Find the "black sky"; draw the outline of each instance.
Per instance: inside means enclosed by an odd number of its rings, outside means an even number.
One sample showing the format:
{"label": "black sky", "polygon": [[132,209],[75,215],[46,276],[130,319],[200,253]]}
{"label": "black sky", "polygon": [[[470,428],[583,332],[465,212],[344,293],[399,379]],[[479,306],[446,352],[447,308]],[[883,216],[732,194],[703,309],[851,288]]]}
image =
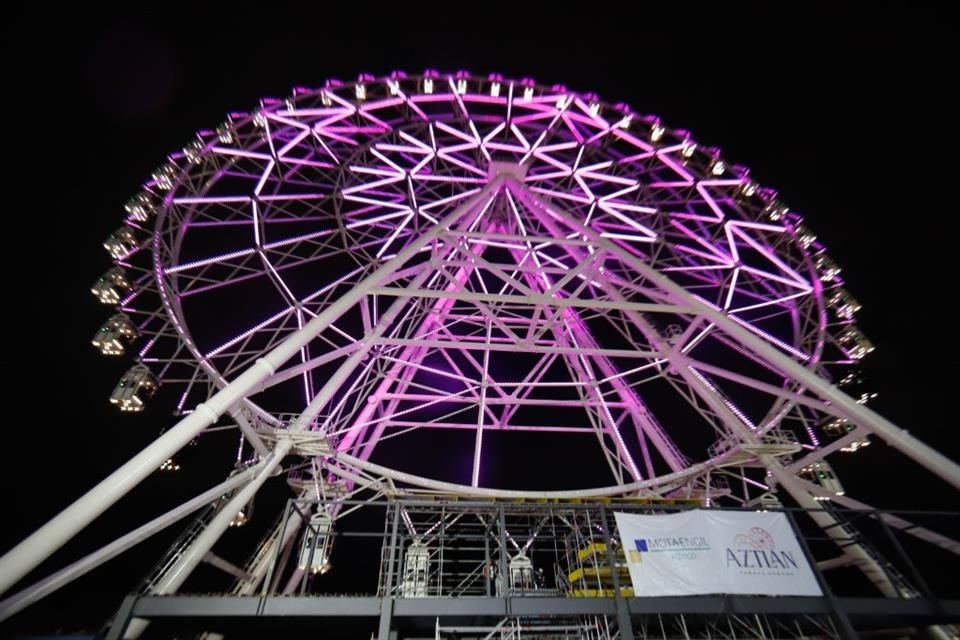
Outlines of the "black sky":
{"label": "black sky", "polygon": [[[956,394],[955,297],[956,195],[939,101],[956,79],[936,25],[943,17],[883,4],[866,9],[803,6],[756,10],[688,5],[664,15],[650,7],[627,11],[610,6],[546,3],[515,13],[512,8],[419,5],[414,9],[368,7],[331,14],[318,3],[286,12],[266,5],[234,6],[205,15],[157,9],[139,14],[107,10],[11,14],[3,28],[7,115],[4,128],[5,332],[7,462],[0,471],[6,496],[0,546],[7,549],[148,442],[169,417],[164,407],[141,419],[116,415],[106,400],[124,365],[100,358],[88,340],[109,313],[92,299],[88,286],[110,264],[100,242],[121,222],[122,205],[169,152],[181,148],[197,129],[216,126],[227,111],[252,109],[260,96],[285,96],[294,85],[315,86],[327,78],[430,68],[492,72],[598,93],[605,101],[630,103],[637,112],[659,114],[667,125],[691,130],[699,142],[722,147],[729,161],[746,164],[761,183],[775,187],[793,209],[802,213],[841,265],[848,287],[863,304],[859,325],[878,347],[865,368],[880,412],[954,458],[960,458],[951,401]],[[167,543],[159,540],[117,567],[99,572],[15,619],[8,630],[96,627]],[[864,456],[838,466],[850,493],[878,506],[895,508],[956,507],[956,493],[878,443]],[[106,535],[125,531],[197,486],[156,478],[56,557],[51,568],[77,557]]]}

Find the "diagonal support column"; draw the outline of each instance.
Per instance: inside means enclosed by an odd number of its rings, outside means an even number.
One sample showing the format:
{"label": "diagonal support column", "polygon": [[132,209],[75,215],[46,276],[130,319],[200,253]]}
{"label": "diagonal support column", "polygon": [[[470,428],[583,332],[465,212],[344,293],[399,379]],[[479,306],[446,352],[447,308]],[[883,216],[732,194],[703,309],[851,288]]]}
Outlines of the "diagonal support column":
{"label": "diagonal support column", "polygon": [[[886,597],[894,597],[898,594],[895,586],[887,579],[881,567],[859,544],[852,544],[834,517],[820,508],[811,494],[802,489],[796,478],[771,456],[761,456],[761,461],[778,481],[810,515],[813,519],[863,571]],[[727,428],[745,443],[755,444],[759,442],[757,435],[722,400],[715,389],[709,387],[691,366],[689,359],[670,352],[671,367],[697,396],[715,413]],[[659,277],[672,287],[670,293],[678,293],[677,297],[688,304],[696,299],[666,277]],[[649,273],[661,274],[641,261],[635,260],[639,264],[634,266],[645,275]],[[640,318],[635,318],[636,322],[650,335],[652,329]],[[572,220],[563,220],[568,224],[577,224]],[[601,239],[598,234],[594,234],[596,241]],[[537,201],[538,206],[547,206]],[[620,257],[626,252],[617,252]]]}
{"label": "diagonal support column", "polygon": [[[236,493],[183,553],[175,564],[162,577],[155,587],[151,590],[152,594],[163,595],[175,592],[183,583],[194,569],[204,558],[212,546],[223,534],[236,514],[246,506],[266,480],[273,475],[275,471],[292,447],[292,440],[285,440],[278,443],[269,457],[258,466],[256,474],[252,480]],[[146,628],[149,623],[145,620],[134,617],[124,634],[124,638],[138,638]]]}
{"label": "diagonal support column", "polygon": [[523,185],[511,179],[507,183],[509,191],[533,210],[558,220],[582,233],[599,247],[613,255],[624,264],[634,268],[667,295],[694,310],[786,375],[799,382],[823,399],[829,401],[846,417],[875,434],[889,444],[960,490],[960,465],[852,398],[811,371],[737,323],[724,313],[713,308],[655,269],[590,228],[584,226],[570,215],[526,189]]}
{"label": "diagonal support column", "polygon": [[[263,481],[260,475],[235,497],[184,552],[178,561],[164,576],[152,592],[161,595],[175,592],[225,531],[233,515],[251,499]],[[312,399],[304,411],[290,427],[290,431],[300,431],[308,428],[369,351],[371,344],[389,328],[409,302],[408,297],[398,297],[384,313],[375,327],[370,330],[365,337],[366,348],[355,352],[341,364]],[[276,446],[268,468],[272,470],[293,447],[293,440],[283,438]],[[128,630],[126,638],[137,638],[146,627],[145,621],[135,620]],[[414,278],[410,285],[414,289],[421,285],[431,272],[423,268]],[[473,211],[472,207],[459,209],[461,216]]]}
{"label": "diagonal support column", "polygon": [[0,602],[0,622],[35,602],[45,597],[153,535],[192,513],[208,505],[213,501],[249,481],[250,477],[257,471],[258,467],[251,468],[230,478],[214,487],[121,537],[26,589],[5,599]]}
{"label": "diagonal support column", "polygon": [[399,253],[320,313],[302,328],[292,334],[242,374],[126,463],[39,529],[0,558],[0,594],[8,589],[139,483],[236,403],[257,389],[258,385],[274,373],[278,368],[364,297],[370,290],[383,284],[415,255],[502,186],[503,178],[497,177],[433,228],[415,239]]}
{"label": "diagonal support column", "polygon": [[[330,376],[289,430],[300,431],[310,428],[318,414],[324,409],[347,379],[357,368],[375,341],[385,333],[409,303],[409,297],[398,297],[382,315],[376,326],[370,329],[364,337],[365,348],[352,353]],[[196,566],[226,529],[232,517],[250,498],[236,505],[232,502],[224,510],[230,512],[226,520],[221,522],[222,513],[210,523],[200,536],[185,550],[180,559],[163,577],[152,593],[162,595],[175,592]],[[292,439],[281,439],[274,449],[273,468],[292,448]],[[427,279],[431,272],[422,268],[411,282],[411,288],[415,289]],[[130,629],[140,629],[132,625]],[[259,485],[253,489],[254,493]]]}

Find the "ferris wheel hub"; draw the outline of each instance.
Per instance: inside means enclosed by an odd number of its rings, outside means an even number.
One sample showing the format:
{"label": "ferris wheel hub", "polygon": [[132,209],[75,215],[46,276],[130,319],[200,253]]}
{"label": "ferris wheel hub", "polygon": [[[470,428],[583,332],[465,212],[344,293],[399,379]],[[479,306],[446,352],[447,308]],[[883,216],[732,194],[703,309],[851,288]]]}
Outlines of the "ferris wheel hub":
{"label": "ferris wheel hub", "polygon": [[521,184],[526,177],[529,165],[521,162],[512,162],[496,160],[491,160],[488,166],[488,177],[491,182],[498,177],[502,176],[511,178]]}

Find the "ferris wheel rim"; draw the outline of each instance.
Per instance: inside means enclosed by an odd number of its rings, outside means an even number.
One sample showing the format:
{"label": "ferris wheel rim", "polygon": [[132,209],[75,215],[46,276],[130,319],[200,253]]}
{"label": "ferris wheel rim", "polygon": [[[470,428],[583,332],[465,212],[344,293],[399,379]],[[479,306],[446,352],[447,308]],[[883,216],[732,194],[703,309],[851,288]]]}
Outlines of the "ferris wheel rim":
{"label": "ferris wheel rim", "polygon": [[[161,289],[163,300],[181,338],[199,364],[210,378],[215,385],[222,388],[227,382],[226,374],[215,366],[213,362],[200,349],[193,338],[181,304],[179,293],[173,287],[168,287],[168,283],[164,277],[158,275],[157,282]],[[817,339],[808,359],[809,367],[813,368],[817,366],[824,341],[822,337],[826,314],[824,298],[818,294],[811,297],[816,307],[815,314],[818,318],[821,334]],[[770,407],[768,414],[764,419],[762,432],[776,425],[771,421],[767,422],[767,418],[777,412],[789,412],[796,403],[789,400],[780,399]],[[165,221],[169,208],[164,206],[154,225],[155,241],[160,232],[161,226]],[[816,269],[812,263],[812,254],[808,252],[803,252],[802,259],[810,274],[816,274]],[[336,175],[336,182],[341,185],[345,183],[350,174],[344,170],[340,170]],[[786,379],[783,384],[792,391],[797,391],[802,388],[798,382]],[[158,274],[163,274],[164,270],[159,253],[155,252],[154,257]],[[517,85],[534,87],[534,91],[548,91],[545,87],[521,81]],[[272,414],[269,410],[259,407],[248,398],[244,401],[255,410],[261,410],[266,414]],[[266,111],[257,111],[250,115],[250,119],[255,119]],[[426,78],[442,78],[438,75],[431,75],[418,76],[421,81]],[[629,117],[641,118],[637,114],[627,110]],[[343,85],[348,88],[362,86],[358,83]],[[599,103],[603,109],[611,108],[609,103]],[[469,81],[483,81],[475,76],[470,76]],[[441,79],[449,79],[453,84],[453,74]],[[399,129],[390,129],[386,135],[392,134]],[[568,93],[580,100],[580,94]],[[512,88],[514,81],[505,80],[504,83],[510,83]],[[177,238],[178,245],[182,240],[182,235]],[[456,96],[456,90],[452,90],[451,96]],[[373,82],[374,78],[369,78],[365,82]],[[336,194],[331,194],[328,198],[334,198]],[[424,126],[422,122],[416,126]],[[169,203],[169,197],[164,201]],[[799,330],[795,326],[795,332]]]}

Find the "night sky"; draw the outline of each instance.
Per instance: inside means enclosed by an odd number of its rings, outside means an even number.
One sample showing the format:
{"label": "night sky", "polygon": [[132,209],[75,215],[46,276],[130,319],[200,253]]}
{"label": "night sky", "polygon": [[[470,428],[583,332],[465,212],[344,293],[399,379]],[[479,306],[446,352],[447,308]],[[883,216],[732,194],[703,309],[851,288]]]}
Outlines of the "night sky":
{"label": "night sky", "polygon": [[[778,189],[783,200],[803,215],[842,268],[848,289],[864,304],[857,323],[877,346],[864,369],[879,412],[955,459],[960,457],[951,402],[956,393],[954,324],[956,202],[946,144],[946,122],[937,110],[943,85],[956,79],[934,29],[939,17],[894,8],[745,11],[738,15],[692,7],[663,16],[650,9],[622,13],[613,6],[584,5],[581,13],[550,2],[542,13],[483,6],[479,15],[437,18],[452,11],[423,8],[405,21],[387,14],[371,22],[372,5],[353,14],[328,14],[317,3],[283,15],[262,4],[207,14],[89,12],[58,16],[8,15],[4,37],[6,99],[4,191],[7,439],[0,547],[9,548],[150,441],[171,419],[168,406],[151,408],[145,416],[121,416],[108,403],[109,392],[128,364],[99,356],[89,339],[110,313],[89,294],[90,284],[110,265],[100,243],[121,223],[123,203],[171,151],[180,149],[196,129],[215,127],[228,111],[252,109],[260,96],[285,96],[294,85],[317,86],[326,78],[429,68],[501,74],[598,93],[607,102],[627,102],[639,113],[657,113],[668,126],[689,129],[701,144],[720,146],[729,161],[750,166],[755,180]],[[97,629],[170,541],[174,530],[12,619],[1,632]],[[850,494],[880,508],[957,508],[956,491],[875,440],[868,451],[835,464]],[[39,578],[212,483],[203,474],[204,453],[188,452],[184,459],[194,471],[151,479],[33,575]]]}

